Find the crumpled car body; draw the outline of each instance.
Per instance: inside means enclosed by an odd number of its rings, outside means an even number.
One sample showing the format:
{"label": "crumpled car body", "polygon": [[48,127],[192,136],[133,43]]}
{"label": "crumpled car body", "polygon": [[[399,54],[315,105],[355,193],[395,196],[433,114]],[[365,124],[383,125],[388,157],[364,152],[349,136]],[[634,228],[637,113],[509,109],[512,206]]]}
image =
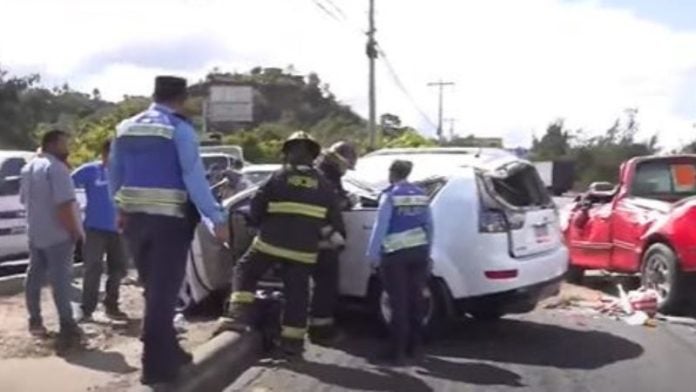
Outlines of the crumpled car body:
{"label": "crumpled car body", "polygon": [[[511,155],[497,156],[452,153],[442,154],[433,151],[411,150],[388,150],[362,157],[356,170],[344,178],[344,187],[357,203],[353,210],[343,212],[347,230],[346,246],[340,257],[340,295],[344,300],[372,303],[383,310],[382,315],[388,318],[388,310],[384,309],[384,295],[374,270],[366,256],[366,250],[376,215],[380,191],[385,186],[388,166],[395,159],[413,160],[414,168],[411,180],[421,185],[430,197],[435,229],[435,239],[431,253],[433,267],[431,280],[424,295],[430,303],[429,317],[453,316],[467,312],[497,318],[502,314],[530,312],[539,300],[555,293],[567,268],[568,251],[563,244],[557,211],[532,165]],[[244,225],[244,218],[255,189],[249,189],[226,201],[225,206],[230,210],[232,233],[232,252],[236,255],[228,260],[206,260],[202,263],[231,263],[242,254],[253,238],[253,231]]]}

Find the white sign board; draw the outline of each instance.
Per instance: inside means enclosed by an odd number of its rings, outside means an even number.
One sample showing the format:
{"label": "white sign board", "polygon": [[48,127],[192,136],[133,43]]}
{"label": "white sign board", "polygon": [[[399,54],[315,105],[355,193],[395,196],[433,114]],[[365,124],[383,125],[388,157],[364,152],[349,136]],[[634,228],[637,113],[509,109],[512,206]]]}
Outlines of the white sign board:
{"label": "white sign board", "polygon": [[211,86],[207,111],[208,120],[212,122],[253,122],[253,88],[248,86]]}

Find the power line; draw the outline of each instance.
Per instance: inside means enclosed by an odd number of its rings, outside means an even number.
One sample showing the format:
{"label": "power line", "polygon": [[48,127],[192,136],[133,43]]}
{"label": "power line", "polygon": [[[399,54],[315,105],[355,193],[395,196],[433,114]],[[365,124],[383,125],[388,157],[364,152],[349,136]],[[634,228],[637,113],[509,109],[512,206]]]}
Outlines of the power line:
{"label": "power line", "polygon": [[401,80],[395,68],[388,58],[383,48],[378,44],[377,46],[377,50],[382,59],[384,64],[394,83],[398,88],[409,100],[412,105],[424,120],[428,122],[432,128],[437,128],[437,125],[430,118],[426,113],[418,104]]}
{"label": "power line", "polygon": [[348,19],[345,12],[333,1],[331,0],[324,0],[329,4],[330,4],[333,9],[345,20],[347,20]]}
{"label": "power line", "polygon": [[322,3],[318,0],[312,0],[313,3],[324,13],[334,20],[340,23],[343,21],[332,12]]}

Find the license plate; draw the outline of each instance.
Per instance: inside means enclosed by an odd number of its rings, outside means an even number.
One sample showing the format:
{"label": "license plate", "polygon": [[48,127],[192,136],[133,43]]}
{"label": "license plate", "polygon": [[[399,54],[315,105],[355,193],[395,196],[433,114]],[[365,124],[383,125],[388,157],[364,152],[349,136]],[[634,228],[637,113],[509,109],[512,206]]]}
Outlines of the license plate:
{"label": "license plate", "polygon": [[541,225],[536,225],[534,226],[534,230],[535,236],[537,243],[542,243],[550,241],[549,230],[549,228],[547,224],[543,224]]}

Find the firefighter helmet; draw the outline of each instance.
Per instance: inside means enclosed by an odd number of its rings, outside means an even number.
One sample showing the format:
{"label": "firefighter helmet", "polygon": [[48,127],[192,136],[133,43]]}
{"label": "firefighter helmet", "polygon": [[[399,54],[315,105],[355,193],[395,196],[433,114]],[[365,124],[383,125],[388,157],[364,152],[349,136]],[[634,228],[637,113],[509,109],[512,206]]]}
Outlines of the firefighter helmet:
{"label": "firefighter helmet", "polygon": [[313,137],[304,131],[296,131],[289,136],[285,141],[282,147],[282,152],[287,153],[288,148],[292,145],[298,143],[304,143],[308,146],[310,151],[312,155],[312,159],[315,159],[319,154],[321,150],[321,146],[317,143]]}
{"label": "firefighter helmet", "polygon": [[354,144],[346,141],[338,141],[332,145],[329,149],[330,152],[336,155],[341,159],[348,169],[354,170],[358,158],[358,154]]}

